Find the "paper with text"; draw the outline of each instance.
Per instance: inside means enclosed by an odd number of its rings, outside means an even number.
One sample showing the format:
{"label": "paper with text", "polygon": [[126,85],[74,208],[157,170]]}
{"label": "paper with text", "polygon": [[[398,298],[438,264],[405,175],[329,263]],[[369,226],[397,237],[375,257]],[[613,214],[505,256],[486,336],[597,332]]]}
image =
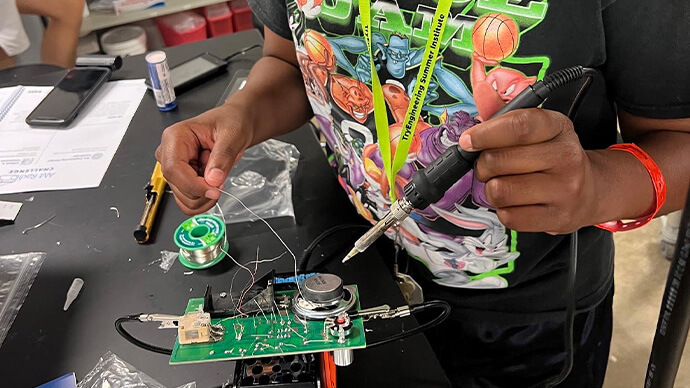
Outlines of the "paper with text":
{"label": "paper with text", "polygon": [[[25,123],[25,118],[50,91],[53,87],[15,87],[23,89],[12,105],[0,120],[0,194],[23,192],[98,187],[137,109],[146,90],[144,80],[125,80],[106,83],[93,98],[91,102],[69,127],[58,129],[32,128]],[[14,92],[15,88],[0,89],[0,100]]]}

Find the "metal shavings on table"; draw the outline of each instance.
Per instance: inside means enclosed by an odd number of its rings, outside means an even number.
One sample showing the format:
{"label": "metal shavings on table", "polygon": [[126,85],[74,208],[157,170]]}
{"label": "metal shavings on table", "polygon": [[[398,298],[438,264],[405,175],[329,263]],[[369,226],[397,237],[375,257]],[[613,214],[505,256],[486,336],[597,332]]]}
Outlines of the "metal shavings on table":
{"label": "metal shavings on table", "polygon": [[43,226],[52,220],[56,217],[56,213],[49,218],[33,226],[28,227],[22,231],[22,234],[27,234],[28,231],[37,229]]}

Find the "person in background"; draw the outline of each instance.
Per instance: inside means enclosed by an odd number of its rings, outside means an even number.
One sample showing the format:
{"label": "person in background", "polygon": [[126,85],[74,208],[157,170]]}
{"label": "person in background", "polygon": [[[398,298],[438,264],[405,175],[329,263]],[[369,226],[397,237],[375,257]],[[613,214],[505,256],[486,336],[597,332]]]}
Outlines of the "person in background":
{"label": "person in background", "polygon": [[16,65],[14,57],[26,51],[30,47],[30,42],[21,22],[20,14],[27,14],[43,16],[49,20],[44,33],[41,48],[41,61],[46,64],[56,65],[65,68],[74,67],[79,33],[85,0],[53,0],[49,1],[37,0],[0,0],[0,50],[0,70]]}

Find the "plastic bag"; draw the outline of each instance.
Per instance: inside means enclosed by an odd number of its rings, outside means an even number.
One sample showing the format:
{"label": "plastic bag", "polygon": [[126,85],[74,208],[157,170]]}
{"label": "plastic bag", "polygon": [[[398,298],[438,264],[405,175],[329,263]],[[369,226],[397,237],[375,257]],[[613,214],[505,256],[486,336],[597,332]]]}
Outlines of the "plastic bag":
{"label": "plastic bag", "polygon": [[40,268],[46,256],[46,253],[38,252],[26,253],[0,256],[0,346],[1,346],[16,316],[19,311]]}
{"label": "plastic bag", "polygon": [[178,257],[178,252],[174,252],[165,250],[161,250],[163,251],[160,251],[161,255],[161,262],[158,266],[166,273],[167,273],[175,262]]}
{"label": "plastic bag", "polygon": [[[78,388],[167,388],[152,378],[110,352],[107,352],[99,361],[96,365],[77,385]],[[183,385],[177,388],[196,388],[196,383],[192,382]]]}
{"label": "plastic bag", "polygon": [[[296,170],[299,158],[299,152],[294,145],[273,139],[270,139],[246,150],[242,157],[229,173],[224,185],[224,190],[234,195],[259,216],[263,218],[289,217],[294,218],[294,210],[292,200],[292,178]],[[219,214],[216,207],[211,209],[210,213],[224,217],[226,223],[236,223],[248,221],[256,221],[256,217],[249,213],[235,198],[222,194],[218,202],[223,214]]]}

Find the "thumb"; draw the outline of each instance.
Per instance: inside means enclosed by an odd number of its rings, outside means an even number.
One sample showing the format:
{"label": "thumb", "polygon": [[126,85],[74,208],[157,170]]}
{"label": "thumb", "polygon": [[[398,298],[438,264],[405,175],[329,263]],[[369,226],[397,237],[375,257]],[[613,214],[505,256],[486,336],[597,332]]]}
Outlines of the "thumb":
{"label": "thumb", "polygon": [[235,146],[236,143],[231,136],[225,135],[218,138],[212,148],[204,175],[204,179],[208,185],[218,188],[222,186],[234,163],[239,154],[239,149]]}

